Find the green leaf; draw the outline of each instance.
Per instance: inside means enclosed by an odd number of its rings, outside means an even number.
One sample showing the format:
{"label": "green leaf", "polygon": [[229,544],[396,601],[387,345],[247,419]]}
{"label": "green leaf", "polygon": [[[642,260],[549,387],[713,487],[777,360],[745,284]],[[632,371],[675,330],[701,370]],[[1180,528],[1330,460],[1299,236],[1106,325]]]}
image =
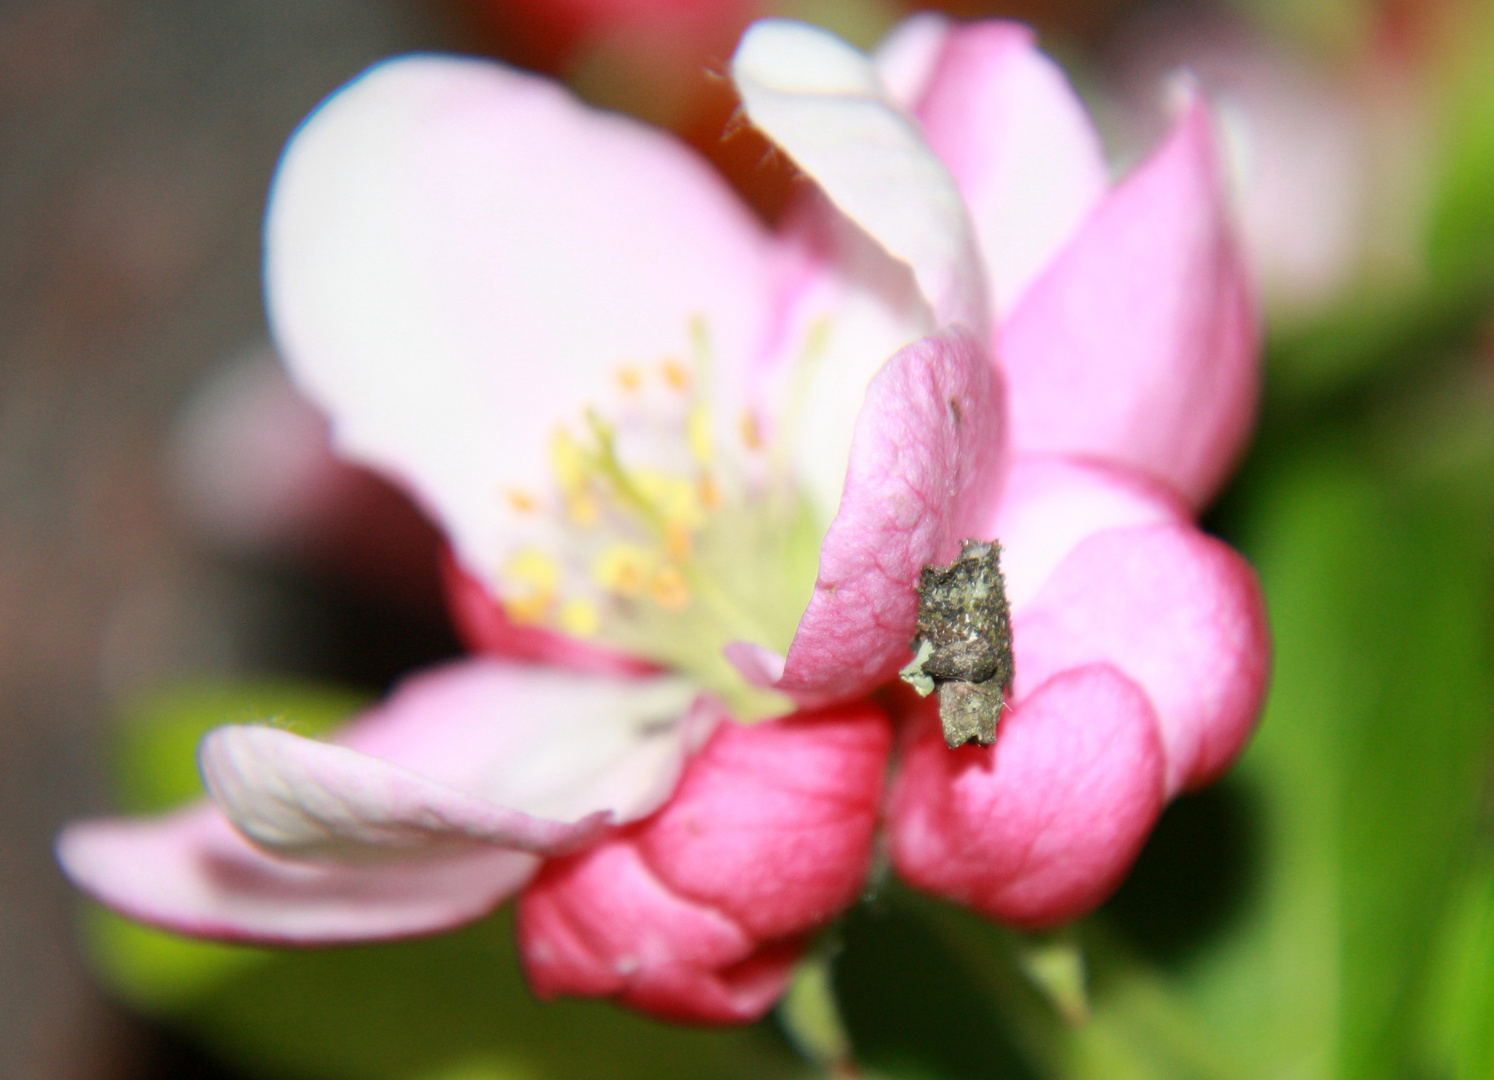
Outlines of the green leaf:
{"label": "green leaf", "polygon": [[1490,553],[1494,548],[1483,495],[1449,480],[1416,484],[1372,464],[1370,440],[1300,451],[1263,480],[1247,515],[1246,548],[1262,575],[1272,619],[1277,662],[1264,723],[1237,773],[1261,806],[1261,873],[1240,928],[1194,966],[1189,983],[1201,1008],[1261,1076],[1384,1078],[1407,1076],[1417,991],[1428,965],[1426,918],[1443,901],[1469,827],[1487,720],[1494,706],[1488,675]]}
{"label": "green leaf", "polygon": [[103,908],[89,906],[83,913],[80,932],[97,972],[117,995],[145,1014],[167,1019],[188,1009],[218,985],[230,979],[248,967],[275,956],[270,950],[191,940],[127,920]]}
{"label": "green leaf", "polygon": [[1494,274],[1494,85],[1488,78],[1489,65],[1494,61],[1494,16],[1478,5],[1470,5],[1459,15],[1458,36],[1442,50],[1441,85],[1435,88],[1440,116],[1428,252],[1433,275],[1441,279],[1476,278],[1487,283]]}
{"label": "green leaf", "polygon": [[366,694],[306,680],[262,680],[178,686],[134,700],[126,707],[120,721],[113,757],[117,800],[123,813],[151,813],[163,811],[203,795],[196,763],[196,747],[203,734],[217,726],[234,723],[273,723],[307,736],[324,734],[369,702]]}
{"label": "green leaf", "polygon": [[1437,950],[1425,1003],[1422,1033],[1431,1074],[1461,1080],[1485,1080],[1494,1075],[1494,854],[1486,852],[1464,874],[1445,911],[1437,939]]}
{"label": "green leaf", "polygon": [[768,1029],[694,1029],[663,1024],[602,1002],[566,1000],[536,1003],[523,981],[512,939],[511,919],[505,913],[463,930],[426,940],[305,952],[277,952],[218,981],[177,1017],[180,1023],[250,1074],[289,1080],[574,1080],[664,1080],[706,1078],[774,1080],[805,1075],[804,1067]]}

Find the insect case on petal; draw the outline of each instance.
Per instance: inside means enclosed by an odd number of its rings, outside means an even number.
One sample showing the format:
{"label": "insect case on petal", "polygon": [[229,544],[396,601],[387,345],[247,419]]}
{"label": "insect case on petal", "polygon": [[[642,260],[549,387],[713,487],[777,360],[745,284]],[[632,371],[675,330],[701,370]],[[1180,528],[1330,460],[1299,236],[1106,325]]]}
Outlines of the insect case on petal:
{"label": "insect case on petal", "polygon": [[995,731],[1014,673],[1009,607],[999,564],[1000,544],[965,539],[959,557],[947,567],[923,566],[918,591],[917,633],[911,644],[915,657],[899,674],[923,696],[937,692],[945,742],[951,749],[973,742],[986,747],[995,741]]}

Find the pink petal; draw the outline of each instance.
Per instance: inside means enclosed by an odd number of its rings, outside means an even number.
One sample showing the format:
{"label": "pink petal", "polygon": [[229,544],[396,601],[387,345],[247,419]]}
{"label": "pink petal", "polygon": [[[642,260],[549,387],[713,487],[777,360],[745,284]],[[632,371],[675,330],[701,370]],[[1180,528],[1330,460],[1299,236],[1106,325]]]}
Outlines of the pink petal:
{"label": "pink petal", "polygon": [[888,726],[877,708],[865,702],[769,724],[723,726],[708,748],[692,762],[674,799],[633,838],[647,863],[676,891],[722,910],[758,940],[796,934],[831,917],[854,899],[868,865],[891,739]]}
{"label": "pink petal", "polygon": [[768,19],[752,24],[732,60],[732,76],[748,118],[810,177],[837,207],[896,258],[906,261],[940,324],[958,322],[983,335],[988,325],[984,277],[972,227],[957,185],[912,121],[883,86],[873,61],[824,29],[786,20]]}
{"label": "pink petal", "polygon": [[1142,690],[1112,667],[1098,665],[1062,672],[1003,715],[994,747],[947,749],[935,719],[926,719],[906,755],[889,804],[889,832],[894,868],[910,883],[1018,927],[1039,928],[1075,919],[1102,902],[1123,878],[1162,809],[1164,759],[1152,711]]}
{"label": "pink petal", "polygon": [[1246,273],[1228,221],[1214,134],[1206,107],[1196,102],[1188,108],[1163,146],[1100,204],[1066,248],[1028,290],[1005,327],[1000,354],[1010,380],[1014,447],[1021,451],[1065,453],[1111,460],[1138,468],[1173,485],[1195,506],[1212,496],[1247,436],[1257,394],[1257,322]]}
{"label": "pink petal", "polygon": [[525,884],[540,863],[534,856],[490,847],[468,851],[458,856],[392,865],[350,865],[285,861],[262,853],[237,833],[214,808],[201,804],[167,817],[148,820],[105,820],[72,825],[59,836],[56,855],[71,881],[97,900],[138,921],[197,937],[291,945],[326,944],[405,937],[452,928],[484,915]]}
{"label": "pink petal", "polygon": [[743,929],[718,912],[673,893],[654,874],[635,847],[617,841],[600,846],[587,860],[561,865],[521,898],[519,933],[529,985],[542,1000],[562,995],[616,997],[629,1006],[672,1020],[691,1023],[747,1023],[764,1015],[784,992],[805,940],[755,943]]}
{"label": "pink petal", "polygon": [[690,765],[675,797],[659,814],[580,854],[549,862],[519,904],[519,937],[531,984],[541,997],[569,994],[614,996],[633,1006],[677,1020],[738,1023],[760,1017],[782,993],[806,935],[854,899],[870,862],[881,783],[890,747],[890,728],[876,707],[861,703],[837,710],[748,726],[725,723]]}
{"label": "pink petal", "polygon": [[893,98],[906,110],[913,111],[933,76],[945,41],[951,30],[950,21],[942,15],[923,10],[903,19],[886,35],[873,54],[873,59],[882,83]]}
{"label": "pink petal", "polygon": [[[948,330],[908,346],[888,361],[866,391],[839,511],[823,542],[815,591],[789,649],[783,676],[771,685],[808,705],[858,696],[888,678],[907,661],[916,613],[916,586],[922,565],[950,561],[958,551],[959,541],[985,521],[998,496],[1005,463],[1000,385],[980,343],[966,331]],[[743,676],[751,680],[767,670],[760,664],[748,664]],[[728,658],[745,659],[739,649]]]}
{"label": "pink petal", "polygon": [[896,103],[913,113],[932,79],[951,27],[949,19],[935,12],[914,12],[887,32],[871,56],[883,85]]}
{"label": "pink petal", "polygon": [[1075,231],[1109,186],[1102,147],[1084,108],[1058,66],[1036,49],[1033,31],[1019,24],[992,20],[965,24],[949,29],[916,112],[930,145],[953,173],[970,208],[995,303],[992,310],[1011,312],[1027,287]]}
{"label": "pink petal", "polygon": [[445,929],[485,914],[528,880],[539,863],[529,851],[568,849],[593,837],[603,818],[629,822],[652,813],[675,788],[686,756],[698,748],[718,719],[714,711],[692,707],[693,691],[676,679],[614,679],[476,659],[410,678],[386,703],[338,733],[338,744],[316,743],[273,728],[228,728],[209,736],[203,753],[206,777],[241,825],[264,845],[279,846],[303,858],[283,858],[253,846],[215,807],[199,806],[158,820],[90,822],[70,827],[59,841],[59,858],[80,887],[127,915],[186,934],[257,941],[311,943],[399,937]]}
{"label": "pink petal", "polygon": [[998,539],[1003,548],[1001,560],[1011,610],[1018,613],[1034,598],[1056,568],[1077,544],[1099,531],[1142,525],[1189,522],[1188,509],[1166,487],[1128,470],[1105,464],[1055,457],[1023,455],[1013,460],[998,510],[976,534],[981,539]]}
{"label": "pink petal", "polygon": [[574,422],[611,385],[618,366],[691,357],[694,327],[708,336],[712,379],[729,402],[740,396],[743,373],[768,333],[770,288],[765,233],[713,172],[681,145],[620,116],[587,110],[554,84],[488,62],[417,56],[388,61],[343,89],[310,118],[290,144],[275,181],[266,228],[268,301],[279,345],[300,383],[330,413],[339,447],[406,483],[445,528],[468,571],[487,579],[529,525],[504,496],[511,489],[542,497],[550,492],[549,443],[558,421]]}
{"label": "pink petal", "polygon": [[1019,698],[1060,672],[1091,663],[1108,663],[1139,685],[1153,704],[1166,757],[1166,794],[1213,781],[1240,752],[1258,717],[1267,683],[1269,655],[1265,614],[1259,589],[1250,566],[1229,547],[1182,522],[1108,530],[1089,536],[1066,556],[1031,603],[1014,615],[1015,689]]}
{"label": "pink petal", "polygon": [[539,818],[460,792],[379,758],[267,726],[227,726],[208,734],[198,754],[205,782],[214,801],[237,827],[260,845],[285,856],[353,862],[429,855],[481,843],[535,854],[559,854],[591,841],[611,818],[604,810],[571,824]]}

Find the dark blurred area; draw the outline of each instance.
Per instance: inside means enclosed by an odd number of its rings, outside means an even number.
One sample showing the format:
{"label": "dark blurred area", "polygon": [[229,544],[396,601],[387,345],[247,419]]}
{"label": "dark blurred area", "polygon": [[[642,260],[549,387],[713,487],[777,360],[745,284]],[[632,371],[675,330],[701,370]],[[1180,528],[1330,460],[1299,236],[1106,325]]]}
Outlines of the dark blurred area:
{"label": "dark blurred area", "polygon": [[254,670],[322,670],[354,680],[376,679],[410,659],[398,634],[388,654],[348,665],[392,620],[386,611],[360,612],[327,583],[214,554],[185,528],[168,495],[165,461],[173,419],[204,373],[265,336],[259,281],[259,224],[271,171],[286,137],[319,99],[371,62],[392,52],[459,42],[459,27],[433,5],[355,0],[46,0],[0,4],[0,482],[0,1007],[0,1075],[17,1080],[220,1076],[190,1048],[148,1029],[93,990],[72,942],[77,899],[52,862],[50,839],[63,820],[109,809],[103,763],[107,728],[119,701],[145,685]]}

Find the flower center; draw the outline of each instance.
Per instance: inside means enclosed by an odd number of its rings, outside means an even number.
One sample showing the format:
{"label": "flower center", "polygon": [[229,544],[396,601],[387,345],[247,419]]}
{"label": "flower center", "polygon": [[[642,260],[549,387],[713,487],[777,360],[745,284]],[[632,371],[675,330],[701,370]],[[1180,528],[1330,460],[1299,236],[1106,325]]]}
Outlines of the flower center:
{"label": "flower center", "polygon": [[543,626],[611,646],[687,674],[718,696],[741,721],[791,712],[787,698],[748,685],[721,653],[727,642],[744,639],[785,653],[812,592],[823,526],[748,412],[729,427],[711,403],[709,352],[703,331],[696,329],[696,361],[688,365],[676,359],[618,368],[608,408],[588,408],[577,422],[557,426],[549,449],[553,487],[546,497],[516,490],[506,493],[513,512],[542,524],[543,541],[514,550],[500,570],[501,597],[508,616],[518,624]]}

